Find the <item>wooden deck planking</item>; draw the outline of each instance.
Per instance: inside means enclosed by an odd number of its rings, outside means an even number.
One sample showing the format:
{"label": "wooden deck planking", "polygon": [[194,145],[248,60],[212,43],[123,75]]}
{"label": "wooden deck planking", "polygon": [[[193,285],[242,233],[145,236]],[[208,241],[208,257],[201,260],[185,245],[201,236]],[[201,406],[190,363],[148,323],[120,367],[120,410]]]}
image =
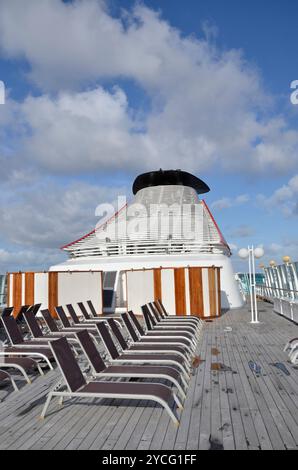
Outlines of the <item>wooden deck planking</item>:
{"label": "wooden deck planking", "polygon": [[[175,428],[166,413],[158,406],[151,403],[115,400],[77,400],[72,406],[67,399],[60,410],[55,399],[51,402],[47,417],[43,422],[38,419],[47,393],[59,377],[58,371],[48,372],[45,377],[36,378],[32,385],[23,386],[20,393],[11,393],[0,405],[0,449],[149,449],[154,450],[163,449],[190,450],[215,448],[234,449],[298,449],[298,370],[287,362],[287,356],[282,350],[287,340],[298,335],[298,326],[273,313],[270,304],[259,302],[261,325],[249,325],[250,315],[247,309],[229,312],[210,323],[206,323],[198,351],[204,361],[197,368],[191,380],[179,428]],[[256,361],[263,368],[259,378],[249,369],[248,360]],[[221,363],[232,369],[225,371],[211,371],[211,364],[215,362]],[[285,364],[291,375],[287,376],[270,363],[281,362]],[[6,389],[0,388],[0,399],[6,395]],[[232,326],[232,332],[224,332],[225,326]],[[214,355],[214,349],[218,349],[219,355]]]}

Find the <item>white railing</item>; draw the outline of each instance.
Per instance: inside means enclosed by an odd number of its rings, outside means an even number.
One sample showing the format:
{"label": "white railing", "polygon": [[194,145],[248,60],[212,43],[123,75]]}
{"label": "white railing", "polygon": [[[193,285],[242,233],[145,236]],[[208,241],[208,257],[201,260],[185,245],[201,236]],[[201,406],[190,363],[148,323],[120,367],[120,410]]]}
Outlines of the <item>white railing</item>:
{"label": "white railing", "polygon": [[276,286],[258,285],[257,288],[257,295],[266,299],[274,301],[274,299],[287,299],[291,301],[298,301],[298,291],[296,290],[285,288],[281,288]]}
{"label": "white railing", "polygon": [[145,240],[141,241],[126,241],[125,243],[109,242],[100,243],[98,242],[96,246],[85,247],[87,246],[78,247],[70,252],[70,258],[76,258],[90,256],[116,256],[139,255],[166,254],[179,254],[186,253],[190,254],[207,253],[220,253],[229,255],[229,249],[220,243],[215,244],[211,243],[201,244],[203,243],[186,243],[185,240],[178,240],[162,242],[158,241],[154,242]]}

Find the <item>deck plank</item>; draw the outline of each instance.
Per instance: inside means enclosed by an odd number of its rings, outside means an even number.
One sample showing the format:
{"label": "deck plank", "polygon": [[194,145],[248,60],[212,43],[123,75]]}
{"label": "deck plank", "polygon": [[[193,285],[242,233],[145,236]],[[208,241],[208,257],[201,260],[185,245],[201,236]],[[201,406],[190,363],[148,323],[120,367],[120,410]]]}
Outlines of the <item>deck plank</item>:
{"label": "deck plank", "polygon": [[[274,313],[270,304],[259,301],[260,325],[251,325],[248,308],[227,312],[222,317],[205,324],[201,340],[197,352],[203,360],[192,376],[180,421],[180,428],[176,428],[161,407],[151,402],[115,400],[66,400],[64,406],[60,409],[55,398],[50,405],[46,419],[42,421],[38,419],[47,393],[59,379],[58,369],[47,372],[44,377],[36,377],[31,385],[26,385],[20,379],[21,391],[7,394],[10,390],[9,386],[0,388],[0,430],[0,449],[132,449],[157,450],[162,449],[191,450],[216,448],[233,449],[298,449],[298,370],[287,361],[287,356],[282,350],[288,339],[298,336],[298,326]],[[262,373],[258,376],[248,367],[250,359],[261,365]],[[271,364],[278,362],[285,364],[290,373],[289,377]],[[224,364],[228,369],[214,372],[210,366],[216,362]],[[225,326],[231,326],[232,332],[224,331]]]}

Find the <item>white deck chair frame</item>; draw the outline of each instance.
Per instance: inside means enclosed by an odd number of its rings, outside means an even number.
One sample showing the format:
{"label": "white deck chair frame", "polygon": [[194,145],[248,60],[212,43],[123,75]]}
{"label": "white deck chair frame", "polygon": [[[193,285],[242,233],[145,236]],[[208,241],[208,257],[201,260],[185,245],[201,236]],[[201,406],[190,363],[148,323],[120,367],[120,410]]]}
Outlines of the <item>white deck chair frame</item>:
{"label": "white deck chair frame", "polygon": [[[154,335],[147,335],[149,334],[141,335],[140,333],[135,326],[131,320],[131,323],[133,326],[140,340],[145,339],[151,339],[149,338],[156,339],[177,339],[177,342],[169,343],[170,344],[174,346],[176,345],[179,346],[183,347],[187,349],[190,355],[194,353],[196,348],[193,346],[189,339],[184,337],[178,336],[173,336],[169,337],[162,334]],[[189,346],[185,345],[185,343],[181,342],[179,342],[179,339],[181,339],[188,342]],[[152,342],[153,343],[147,342],[145,343],[147,344],[154,345],[159,343]],[[152,332],[155,330],[147,330],[147,332]],[[166,343],[162,342],[160,344],[164,344]],[[130,321],[130,318],[128,314],[129,319]]]}
{"label": "white deck chair frame", "polygon": [[[166,374],[153,374],[137,373],[129,374],[121,373],[103,372],[105,371],[99,373],[95,371],[94,367],[91,362],[88,355],[78,337],[77,339],[80,343],[81,348],[85,355],[90,366],[92,370],[92,377],[97,378],[109,377],[122,378],[155,378],[166,379],[174,384],[184,400],[186,398],[186,394],[181,386],[178,381]],[[188,386],[187,382],[181,374],[181,381],[186,391]]]}
{"label": "white deck chair frame", "polygon": [[[23,376],[27,383],[30,384],[32,383],[31,380],[28,375],[24,368],[19,364],[15,363],[8,363],[10,364],[1,361],[1,356],[0,358],[0,369],[13,368],[19,370],[19,371]],[[43,377],[44,373],[38,362],[35,361],[35,364],[41,376],[42,375]]]}
{"label": "white deck chair frame", "polygon": [[[121,352],[119,353],[120,357],[116,359],[113,359],[109,351],[109,349],[100,333],[99,333],[103,342],[105,346],[106,352],[108,356],[111,363],[114,364],[123,364],[132,363],[141,365],[144,364],[151,364],[175,366],[181,371],[184,376],[186,380],[190,381],[190,374],[188,370],[184,366],[178,362],[174,360],[164,359],[151,359],[153,358],[146,359],[142,359],[142,360],[134,358],[134,355],[139,354],[144,354],[144,355],[148,354],[148,356],[157,353],[157,351],[143,352],[145,351],[134,352],[134,354],[129,354],[130,358],[121,359]],[[122,351],[126,355],[128,350]],[[165,354],[164,349],[163,352],[157,354]],[[166,352],[169,354],[171,353]]]}
{"label": "white deck chair frame", "polygon": [[[41,353],[37,352],[32,352],[28,351],[28,352],[23,351],[19,352],[11,352],[1,351],[0,349],[0,359],[2,355],[3,356],[13,357],[14,356],[19,357],[17,356],[29,357],[31,358],[36,357],[37,359],[41,359],[46,362],[50,370],[53,370],[53,367],[50,361],[47,356]],[[16,348],[19,346],[15,346]]]}
{"label": "white deck chair frame", "polygon": [[3,370],[1,371],[5,372],[6,376],[5,378],[9,379],[14,389],[14,391],[19,391],[19,389],[15,381],[12,377],[7,371]]}
{"label": "white deck chair frame", "polygon": [[[59,402],[61,406],[63,403],[63,398],[104,398],[117,399],[140,400],[150,400],[159,403],[165,409],[175,425],[178,427],[179,426],[179,422],[178,418],[173,411],[166,402],[162,400],[155,396],[149,395],[145,396],[143,395],[131,394],[96,393],[86,393],[80,392],[80,389],[75,392],[72,392],[65,376],[62,369],[59,365],[57,357],[53,349],[51,347],[55,360],[59,367],[60,371],[62,375],[68,391],[60,391],[52,390],[48,395],[40,417],[41,419],[45,418],[48,407],[52,398],[56,396],[60,398]],[[175,393],[173,391],[173,397],[176,404],[179,409],[183,410],[182,404]],[[85,385],[81,387],[82,389]],[[87,384],[91,381],[87,382]]]}

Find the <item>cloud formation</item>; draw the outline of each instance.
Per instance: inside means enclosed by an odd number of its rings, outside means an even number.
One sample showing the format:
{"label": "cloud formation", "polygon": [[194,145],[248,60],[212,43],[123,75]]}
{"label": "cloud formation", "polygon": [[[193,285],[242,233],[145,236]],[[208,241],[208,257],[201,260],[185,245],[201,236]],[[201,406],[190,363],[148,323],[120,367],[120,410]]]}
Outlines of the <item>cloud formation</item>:
{"label": "cloud formation", "polygon": [[298,174],[289,179],[288,183],[275,190],[271,196],[267,197],[263,195],[258,195],[257,199],[264,207],[270,211],[276,211],[276,209],[280,210],[284,216],[288,217],[297,216],[298,214]]}
{"label": "cloud formation", "polygon": [[222,198],[213,202],[211,205],[212,208],[217,210],[221,210],[241,205],[246,203],[250,200],[250,196],[247,194],[243,194],[235,197],[236,198],[224,197]]}
{"label": "cloud formation", "polygon": [[[272,172],[287,172],[297,167],[298,131],[289,128],[284,117],[273,114],[270,105],[273,99],[265,93],[259,73],[247,63],[238,50],[222,51],[207,37],[184,36],[151,9],[138,4],[132,11],[125,11],[120,18],[111,17],[105,2],[93,0],[65,3],[60,0],[32,0],[25,2],[18,0],[0,0],[0,43],[4,57],[25,59],[30,69],[30,77],[42,92],[51,92],[39,97],[28,97],[20,107],[22,129],[27,131],[26,149],[28,155],[55,172],[78,172],[102,169],[111,170],[126,167],[135,169],[159,166],[168,167],[181,167],[194,171],[203,171],[215,167],[230,172],[244,171],[255,173],[267,171],[269,164]],[[149,99],[150,109],[146,112],[136,109],[120,86],[115,90],[99,87],[98,82],[105,80],[115,83],[124,78],[138,84]],[[86,84],[90,89],[81,91]]]}
{"label": "cloud formation", "polygon": [[[139,4],[129,11],[123,11],[121,17],[113,17],[106,2],[97,0],[76,0],[67,3],[60,0],[0,0],[0,57],[14,60],[15,68],[26,65],[28,84],[35,84],[34,95],[29,93],[21,102],[8,98],[6,105],[0,109],[1,218],[1,235],[3,244],[8,241],[19,246],[20,259],[27,260],[24,251],[28,249],[28,260],[35,249],[50,250],[79,236],[94,225],[93,210],[98,203],[114,197],[119,190],[117,183],[100,188],[85,182],[90,175],[113,175],[119,172],[130,175],[155,168],[182,168],[198,174],[212,170],[220,173],[245,174],[257,178],[269,173],[288,176],[298,171],[298,131],[291,128],[285,117],[275,111],[274,98],[265,92],[260,73],[246,61],[241,51],[220,49],[216,44],[216,26],[204,23],[202,36],[184,35],[151,9]],[[269,198],[259,197],[266,208],[278,204],[284,214],[298,214],[296,180],[292,179]],[[219,210],[244,204],[249,200],[249,195],[243,194],[233,199],[227,196],[213,202],[212,207]],[[146,106],[141,105],[128,90],[131,86],[139,88],[146,98]],[[238,237],[251,236],[253,231],[241,224],[232,236]],[[4,249],[2,260],[14,254]]]}

